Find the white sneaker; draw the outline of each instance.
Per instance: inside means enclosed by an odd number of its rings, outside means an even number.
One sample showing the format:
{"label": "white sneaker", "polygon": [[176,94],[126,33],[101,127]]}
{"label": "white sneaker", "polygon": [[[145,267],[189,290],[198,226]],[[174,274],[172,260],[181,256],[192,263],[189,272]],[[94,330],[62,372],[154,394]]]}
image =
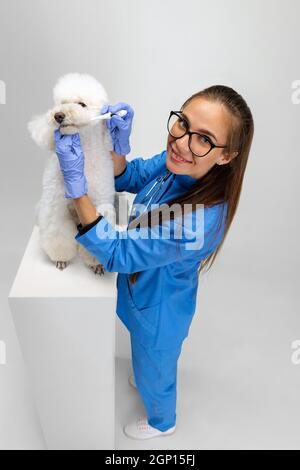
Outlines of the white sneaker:
{"label": "white sneaker", "polygon": [[161,431],[149,425],[146,416],[142,416],[132,423],[125,425],[123,429],[125,435],[132,439],[136,439],[143,440],[152,438],[157,437],[167,436],[173,434],[176,428],[176,425],[164,432]]}
{"label": "white sneaker", "polygon": [[136,383],[133,375],[130,375],[128,380],[129,384],[134,388],[137,389]]}

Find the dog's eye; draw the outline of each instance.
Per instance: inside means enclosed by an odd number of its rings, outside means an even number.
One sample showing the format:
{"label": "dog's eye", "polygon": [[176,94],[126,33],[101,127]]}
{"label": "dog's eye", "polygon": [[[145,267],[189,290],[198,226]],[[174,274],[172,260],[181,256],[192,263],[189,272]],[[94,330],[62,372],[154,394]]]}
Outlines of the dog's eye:
{"label": "dog's eye", "polygon": [[78,104],[83,107],[87,107],[87,105],[85,103],[81,102],[78,103]]}

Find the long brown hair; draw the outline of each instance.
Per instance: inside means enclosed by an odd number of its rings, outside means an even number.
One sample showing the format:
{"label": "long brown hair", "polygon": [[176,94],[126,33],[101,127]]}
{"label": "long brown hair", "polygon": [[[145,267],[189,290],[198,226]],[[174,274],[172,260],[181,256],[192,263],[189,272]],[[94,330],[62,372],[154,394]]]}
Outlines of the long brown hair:
{"label": "long brown hair", "polygon": [[[189,204],[196,211],[196,204],[203,204],[206,208],[218,203],[227,202],[227,213],[225,222],[224,233],[222,240],[213,253],[207,258],[202,260],[198,274],[204,269],[209,270],[222,246],[236,212],[240,197],[245,172],[253,138],[254,132],[254,124],[251,111],[248,106],[243,97],[230,87],[219,85],[215,85],[194,94],[187,99],[181,107],[181,112],[193,100],[201,97],[212,102],[217,102],[224,106],[228,112],[230,117],[229,135],[226,143],[227,147],[226,154],[230,155],[235,152],[239,154],[229,162],[223,165],[216,165],[193,185],[191,189],[183,195],[163,204],[170,206],[178,203],[184,212],[184,205]],[[134,273],[130,275],[130,283],[134,284],[138,277],[138,273]],[[147,225],[151,225],[148,217],[156,211],[146,214],[148,219]],[[174,218],[174,214],[170,211],[170,219]]]}

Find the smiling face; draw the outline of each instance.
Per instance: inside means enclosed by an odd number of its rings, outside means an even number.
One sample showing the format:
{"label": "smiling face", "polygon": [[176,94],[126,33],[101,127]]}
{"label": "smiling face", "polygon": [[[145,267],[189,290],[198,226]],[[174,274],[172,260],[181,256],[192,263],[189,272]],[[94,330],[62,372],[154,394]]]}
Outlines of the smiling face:
{"label": "smiling face", "polygon": [[[208,101],[203,97],[199,97],[192,100],[182,111],[188,123],[190,132],[199,132],[204,135],[216,145],[224,146],[227,144],[227,140],[230,128],[230,117],[227,111],[221,103]],[[166,167],[175,174],[188,175],[198,179],[205,175],[215,164],[227,164],[230,160],[229,155],[226,155],[226,149],[218,148],[214,148],[205,157],[197,157],[193,155],[188,146],[189,136],[187,133],[184,137],[177,139],[168,134]],[[236,156],[236,152],[232,157]]]}

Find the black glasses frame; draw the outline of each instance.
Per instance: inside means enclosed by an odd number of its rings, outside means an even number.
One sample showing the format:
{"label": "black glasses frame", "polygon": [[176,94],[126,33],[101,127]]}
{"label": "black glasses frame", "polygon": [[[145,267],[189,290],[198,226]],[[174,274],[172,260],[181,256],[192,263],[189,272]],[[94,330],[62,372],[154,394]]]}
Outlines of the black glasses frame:
{"label": "black glasses frame", "polygon": [[[229,146],[222,146],[214,144],[211,140],[207,135],[196,132],[193,132],[189,131],[189,128],[188,123],[185,118],[181,115],[182,111],[171,111],[168,119],[167,128],[168,132],[175,140],[183,138],[187,133],[189,135],[189,139],[188,144],[190,150],[193,155],[200,158],[205,156],[209,153],[215,148],[226,148]],[[196,154],[192,151],[190,146],[193,133],[194,134],[195,134],[206,138],[209,142],[211,147],[209,151],[203,155],[198,155]],[[186,127],[187,129],[185,133],[181,136],[180,137],[176,137],[170,132],[169,127],[170,119],[171,119],[173,115],[175,115],[185,122]]]}

